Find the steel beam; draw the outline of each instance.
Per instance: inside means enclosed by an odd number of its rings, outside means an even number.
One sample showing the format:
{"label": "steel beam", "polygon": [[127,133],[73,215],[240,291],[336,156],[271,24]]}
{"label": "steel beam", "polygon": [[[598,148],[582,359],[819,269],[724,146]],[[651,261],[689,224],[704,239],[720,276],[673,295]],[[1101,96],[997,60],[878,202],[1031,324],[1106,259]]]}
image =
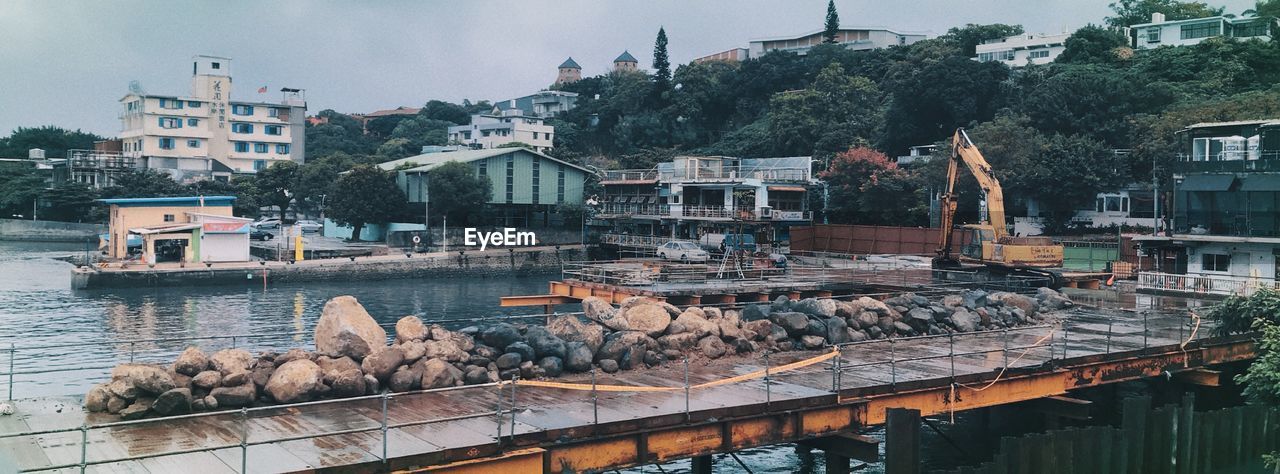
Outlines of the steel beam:
{"label": "steel beam", "polygon": [[1205,369],[1192,369],[1173,373],[1174,380],[1184,383],[1195,385],[1210,387],[1218,387],[1222,385],[1222,372],[1220,371]]}
{"label": "steel beam", "polygon": [[580,300],[564,296],[552,294],[549,295],[511,296],[505,296],[500,298],[500,307],[506,307],[531,306],[540,306],[577,303]]}

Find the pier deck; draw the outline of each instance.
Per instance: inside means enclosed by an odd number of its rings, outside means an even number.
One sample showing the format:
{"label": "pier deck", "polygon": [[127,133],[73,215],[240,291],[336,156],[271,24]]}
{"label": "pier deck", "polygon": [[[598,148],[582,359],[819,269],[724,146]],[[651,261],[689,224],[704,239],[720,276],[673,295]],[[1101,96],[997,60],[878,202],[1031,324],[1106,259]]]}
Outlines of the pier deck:
{"label": "pier deck", "polygon": [[[379,471],[433,466],[460,473],[472,469],[511,472],[561,472],[626,467],[843,433],[883,423],[887,407],[917,408],[926,416],[1065,394],[1071,390],[1253,358],[1253,345],[1246,337],[1210,337],[1207,323],[1196,324],[1183,312],[1141,312],[1077,308],[1061,324],[946,336],[870,341],[842,346],[837,357],[798,369],[715,387],[684,390],[685,364],[676,361],[661,368],[598,376],[599,386],[676,387],[668,391],[586,391],[523,385],[493,384],[434,391],[196,415],[150,421],[99,425],[76,406],[30,400],[18,401],[19,415],[0,418],[0,456],[23,470],[78,472],[83,461],[88,472],[240,472],[242,461],[250,472],[330,470]],[[765,369],[765,359],[730,358],[691,363],[687,373],[689,386]],[[821,351],[773,354],[767,361],[769,368],[826,354]],[[590,384],[584,376],[569,381]]]}

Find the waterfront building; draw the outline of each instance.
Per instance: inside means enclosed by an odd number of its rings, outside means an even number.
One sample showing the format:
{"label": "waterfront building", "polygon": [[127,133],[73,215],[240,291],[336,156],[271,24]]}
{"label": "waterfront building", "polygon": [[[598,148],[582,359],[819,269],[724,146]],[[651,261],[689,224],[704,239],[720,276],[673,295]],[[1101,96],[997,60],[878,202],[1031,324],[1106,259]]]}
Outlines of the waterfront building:
{"label": "waterfront building", "polygon": [[1072,33],[1063,33],[1054,35],[1036,34],[1032,35],[1022,34],[989,40],[976,46],[976,55],[973,60],[986,62],[993,61],[1000,62],[1011,67],[1021,67],[1030,64],[1047,64],[1053,62],[1065,49],[1065,41]]}
{"label": "waterfront building", "polygon": [[1280,261],[1280,119],[1194,124],[1177,133],[1182,151],[1175,162],[1172,203],[1161,202],[1162,214],[1172,218],[1165,234],[1136,238],[1156,261],[1157,272],[1202,277],[1207,282],[1251,282],[1274,286]]}
{"label": "waterfront building", "polygon": [[1277,19],[1273,17],[1236,17],[1218,16],[1202,18],[1178,20],[1166,20],[1164,13],[1153,13],[1151,22],[1133,25],[1130,30],[1134,36],[1134,47],[1141,49],[1148,49],[1163,46],[1182,46],[1198,44],[1208,38],[1219,37],[1242,39],[1257,39],[1265,41],[1272,39],[1271,29],[1277,25]]}
{"label": "waterfront building", "polygon": [[[181,183],[213,178],[226,179],[233,173],[254,173],[278,161],[303,161],[305,157],[305,135],[306,103],[299,89],[280,89],[284,96],[280,102],[233,100],[231,59],[201,55],[193,57],[191,91],[183,95],[163,95],[144,92],[136,86],[121,99],[122,155],[133,160],[138,168],[165,171]],[[257,93],[266,94],[266,87],[261,87]]]}
{"label": "waterfront building", "polygon": [[448,128],[448,138],[451,143],[466,145],[474,149],[489,149],[512,143],[522,143],[532,147],[535,151],[544,152],[553,147],[554,126],[546,125],[542,117],[524,115],[520,109],[511,109],[494,114],[482,114],[472,115],[470,124],[466,125],[452,126]]}
{"label": "waterfront building", "polygon": [[789,227],[812,224],[812,211],[808,208],[809,192],[818,185],[811,172],[812,157],[742,158],[719,156],[680,156],[648,170],[607,170],[601,182],[603,193],[595,210],[595,219],[605,233],[650,236],[679,239],[699,239],[712,234],[754,234],[758,242],[784,242],[789,240]]}
{"label": "waterfront building", "polygon": [[557,78],[554,84],[558,86],[573,83],[581,80],[582,74],[580,65],[575,61],[570,57],[559,66]]}
{"label": "waterfront building", "polygon": [[490,115],[501,115],[516,111],[523,116],[549,118],[554,117],[575,107],[578,97],[578,93],[554,90],[544,90],[533,94],[513,99],[498,101],[494,105]]}
{"label": "waterfront building", "polygon": [[514,227],[533,227],[553,225],[560,220],[556,213],[557,207],[564,205],[582,205],[584,188],[589,171],[585,168],[555,158],[535,150],[513,147],[427,153],[382,163],[377,166],[384,170],[396,170],[397,182],[411,203],[425,204],[428,200],[430,183],[429,171],[437,166],[453,161],[470,164],[478,176],[488,176],[492,186],[492,194],[488,204],[496,211],[497,224]]}
{"label": "waterfront building", "polygon": [[[912,44],[927,37],[925,33],[906,32],[880,27],[841,27],[836,36],[836,43],[852,50],[867,50]],[[764,54],[773,51],[788,51],[804,55],[810,48],[824,43],[823,30],[816,30],[799,35],[754,39],[749,42],[748,57],[758,58]]]}
{"label": "waterfront building", "polygon": [[[128,261],[136,256],[144,264],[154,264],[164,261],[191,263],[206,262],[241,262],[249,260],[249,225],[252,219],[233,217],[232,212],[235,196],[190,196],[182,197],[103,199],[97,201],[109,206],[108,234],[100,244],[100,248],[105,248],[109,257],[116,260]],[[141,254],[130,252],[130,239],[136,241],[141,237]]]}

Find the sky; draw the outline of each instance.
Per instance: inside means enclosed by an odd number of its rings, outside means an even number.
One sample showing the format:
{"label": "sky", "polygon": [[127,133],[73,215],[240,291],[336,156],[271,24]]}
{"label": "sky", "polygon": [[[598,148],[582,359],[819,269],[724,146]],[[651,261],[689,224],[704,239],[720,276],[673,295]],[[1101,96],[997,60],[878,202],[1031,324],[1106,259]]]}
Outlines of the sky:
{"label": "sky", "polygon": [[[558,65],[571,55],[583,68],[584,77],[607,72],[613,58],[627,49],[648,67],[657,29],[666,28],[672,65],[735,47],[746,47],[750,39],[800,34],[822,28],[827,0],[582,0],[322,1],[0,0],[0,137],[19,127],[55,125],[114,137],[119,131],[120,100],[135,79],[149,94],[189,94],[192,55],[207,54],[232,58],[233,100],[278,100],[280,87],[305,88],[310,114],[326,109],[355,113],[405,106],[417,107],[429,100],[503,100],[535,92],[553,83]],[[1059,33],[1104,20],[1109,0],[836,0],[842,26],[878,26],[937,35],[954,26],[970,23],[1020,23],[1028,33]],[[1251,7],[1253,0],[1216,1],[1233,14]],[[259,95],[256,90],[265,86],[271,92]]]}

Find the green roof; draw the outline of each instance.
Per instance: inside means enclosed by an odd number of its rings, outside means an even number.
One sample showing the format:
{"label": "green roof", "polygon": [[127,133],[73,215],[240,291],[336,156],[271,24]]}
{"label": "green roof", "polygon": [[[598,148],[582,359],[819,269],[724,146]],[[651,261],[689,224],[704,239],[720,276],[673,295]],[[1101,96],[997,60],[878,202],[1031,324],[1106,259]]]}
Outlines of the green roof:
{"label": "green roof", "polygon": [[428,153],[386,162],[377,165],[380,169],[389,171],[394,170],[406,164],[411,164],[416,166],[402,171],[415,173],[428,171],[432,168],[451,161],[466,163],[478,160],[522,151],[587,172],[588,170],[580,166],[569,163],[530,149],[510,147],[508,148],[497,148]]}
{"label": "green roof", "polygon": [[623,50],[625,51],[613,61],[616,62],[627,62],[638,63],[638,60],[627,51]]}
{"label": "green roof", "polygon": [[557,67],[562,68],[566,68],[581,69],[581,67],[570,57]]}

